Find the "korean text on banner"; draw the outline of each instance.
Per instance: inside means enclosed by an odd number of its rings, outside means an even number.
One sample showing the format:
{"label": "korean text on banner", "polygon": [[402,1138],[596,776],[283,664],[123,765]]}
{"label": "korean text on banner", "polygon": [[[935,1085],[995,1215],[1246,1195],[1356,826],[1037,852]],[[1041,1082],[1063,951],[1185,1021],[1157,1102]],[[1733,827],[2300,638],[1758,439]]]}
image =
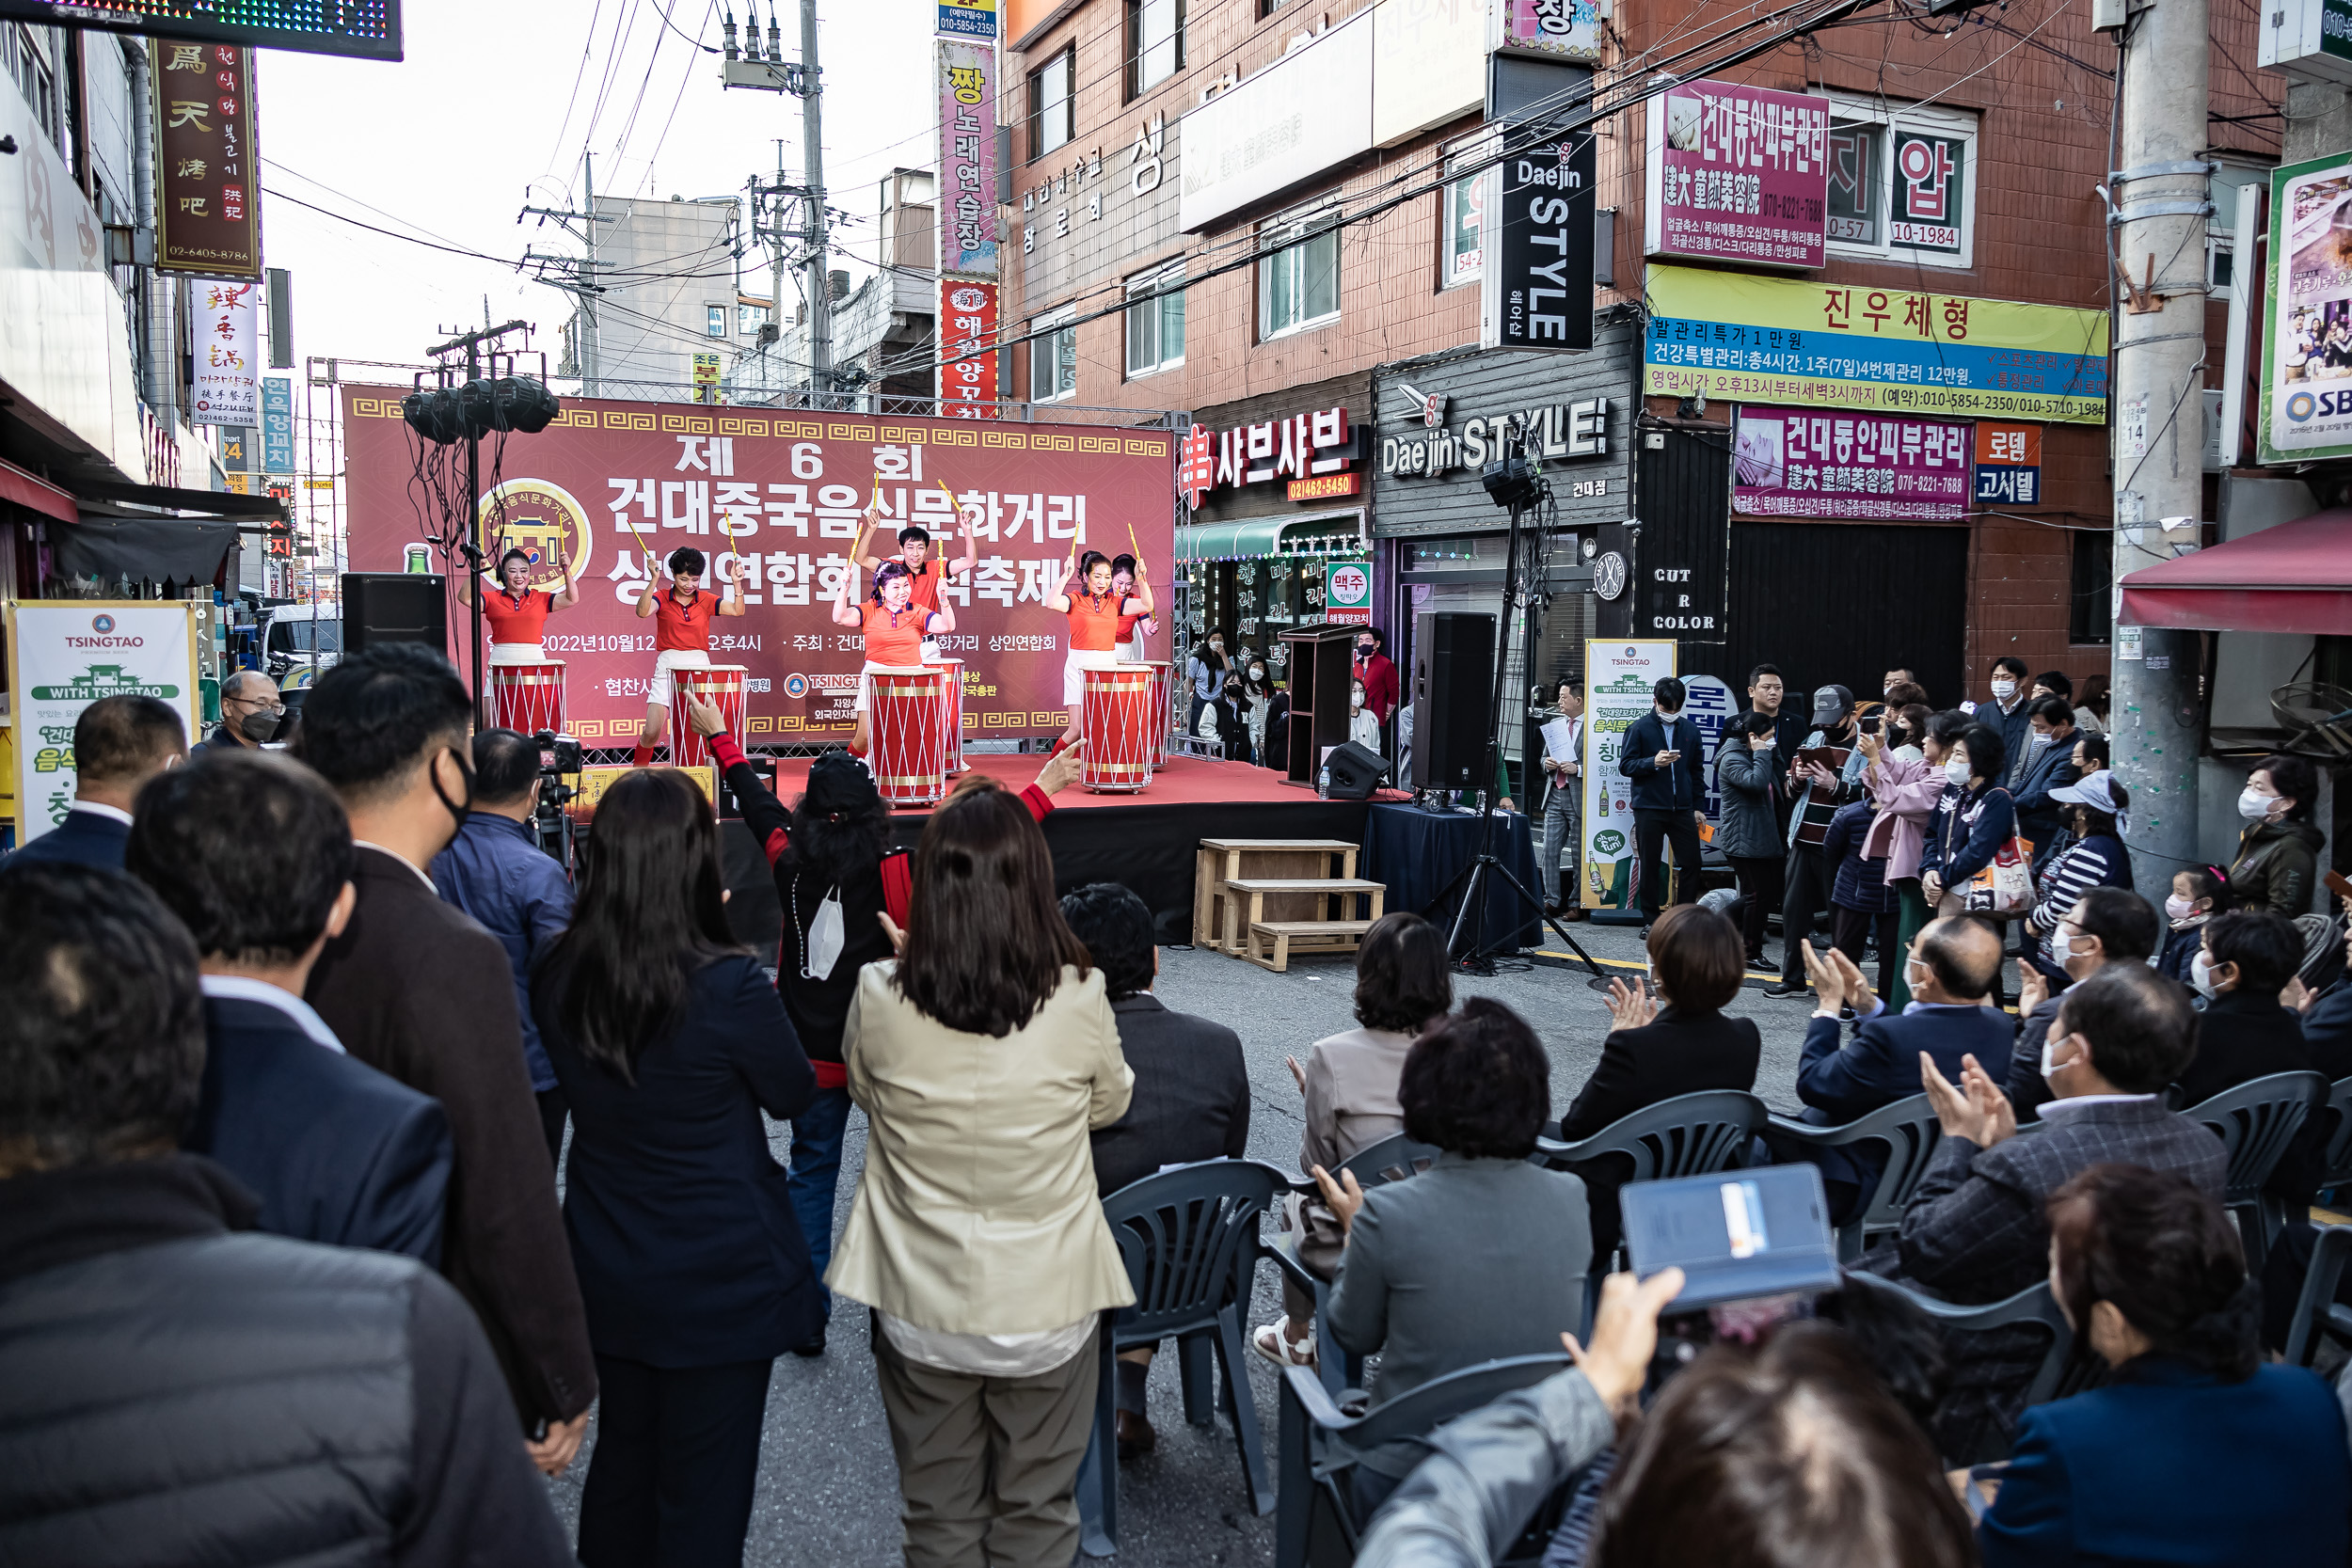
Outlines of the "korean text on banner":
{"label": "korean text on banner", "polygon": [[63,822],[76,791],[72,732],[84,708],[104,697],[133,694],[153,696],[177,709],[192,741],[198,734],[196,607],[186,602],[25,600],[8,607],[7,655],[16,694],[13,710],[17,841],[21,846]]}
{"label": "korean text on banner", "polygon": [[274,474],[293,473],[294,469],[294,448],[291,377],[262,377],[261,389],[262,457],[262,471]]}
{"label": "korean text on banner", "polygon": [[1970,503],[1973,434],[1970,423],[1902,416],[1746,407],[1740,410],[1735,442],[1733,512],[1743,516],[1787,516],[1877,521],[1953,522],[1963,520]]}
{"label": "korean text on banner", "polygon": [[193,373],[191,423],[249,427],[262,421],[258,369],[258,284],[199,279],[192,285],[191,328]]}
{"label": "korean text on banner", "polygon": [[252,85],[249,52],[243,48],[157,40],[154,101],[159,193],[156,263],[162,270],[259,280],[263,271],[256,150],[253,144]]}
{"label": "korean text on banner", "polygon": [[[829,610],[848,573],[858,571],[852,600],[871,583],[850,561],[877,490],[883,512],[865,553],[889,557],[902,526],[919,525],[932,535],[934,559],[961,560],[961,525],[969,523],[977,563],[939,589],[958,625],[937,639],[944,656],[962,660],[967,738],[1057,735],[1068,721],[1060,691],[1070,633],[1064,615],[1046,610],[1075,543],[1135,545],[1161,583],[1173,551],[1173,432],[957,419],[902,418],[568,398],[547,431],[506,440],[502,483],[483,498],[485,531],[540,562],[533,586],[556,587],[558,553],[571,562],[582,598],[550,619],[542,641],[548,658],[566,661],[566,714],[573,731],[591,744],[631,732],[642,716],[655,658],[653,621],[634,616],[647,557],[690,545],[708,556],[704,592],[741,571],[746,614],[710,623],[712,661],[745,667],[752,739],[823,741],[849,736],[864,654],[862,634],[833,626]],[[342,388],[351,570],[399,572],[420,529],[400,386]]]}
{"label": "korean text on banner", "polygon": [[1598,0],[1498,0],[1489,12],[1489,48],[1513,52],[1546,55],[1569,59],[1596,61],[1601,56],[1600,19]]}
{"label": "korean text on banner", "polygon": [[1720,401],[2095,423],[2107,419],[2108,316],[2106,311],[1659,265],[1648,268],[1647,290],[1653,313],[1644,345],[1645,392],[1684,397],[1699,391]]}
{"label": "korean text on banner", "polygon": [[2272,173],[2267,312],[2265,323],[2259,457],[2265,463],[2299,462],[2352,455],[2352,157],[2341,155],[2279,168]]}
{"label": "korean text on banner", "polygon": [[1586,909],[1631,910],[1639,897],[1630,781],[1617,770],[1623,737],[1634,721],[1653,709],[1655,682],[1677,673],[1677,644],[1672,641],[1587,641],[1586,645],[1585,755],[1583,759],[1580,902]]}
{"label": "korean text on banner", "polygon": [[999,321],[999,285],[992,281],[942,278],[940,285],[940,312],[942,351],[937,395],[946,417],[972,419],[999,419],[997,350],[993,348]]}
{"label": "korean text on banner", "polygon": [[1486,175],[1487,209],[1498,217],[1485,244],[1481,292],[1481,345],[1487,348],[1567,352],[1588,351],[1593,343],[1594,212],[1597,160],[1595,133],[1589,128],[1570,133],[1564,139],[1507,156]]}
{"label": "korean text on banner", "polygon": [[941,40],[937,46],[938,61],[941,190],[939,265],[943,273],[995,277],[999,267],[996,205],[996,69],[994,45]]}
{"label": "korean text on banner", "polygon": [[990,40],[995,40],[999,33],[997,0],[937,0],[936,31],[939,35]]}
{"label": "korean text on banner", "polygon": [[1829,99],[1722,82],[1697,81],[1668,89],[1647,114],[1649,148],[1646,250],[1650,253],[1710,259],[1772,266],[1819,268],[1825,257]]}
{"label": "korean text on banner", "polygon": [[1975,482],[1973,499],[1979,503],[2034,506],[2041,504],[2042,429],[2039,425],[1981,421],[1975,425]]}
{"label": "korean text on banner", "polygon": [[1373,617],[1371,563],[1366,560],[1331,561],[1327,567],[1325,582],[1325,619],[1329,622],[1369,625]]}

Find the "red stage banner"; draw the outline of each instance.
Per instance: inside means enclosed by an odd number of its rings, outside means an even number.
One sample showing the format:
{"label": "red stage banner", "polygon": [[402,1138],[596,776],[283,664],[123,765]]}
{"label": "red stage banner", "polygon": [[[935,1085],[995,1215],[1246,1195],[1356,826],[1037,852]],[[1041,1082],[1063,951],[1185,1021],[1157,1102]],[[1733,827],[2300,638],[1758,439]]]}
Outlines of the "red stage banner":
{"label": "red stage banner", "polygon": [[[627,744],[642,717],[655,661],[654,621],[634,616],[644,555],[691,545],[712,560],[704,587],[740,562],[752,569],[744,616],[711,622],[711,660],[747,668],[749,737],[774,741],[847,739],[863,652],[861,633],[832,625],[829,610],[876,486],[886,515],[865,553],[888,558],[907,519],[931,531],[934,555],[961,556],[957,512],[975,516],[976,571],[944,592],[958,629],[940,639],[942,657],[963,660],[966,738],[1058,735],[1068,721],[1061,689],[1070,632],[1063,615],[1045,610],[1074,544],[1116,555],[1139,546],[1168,627],[1175,434],[1112,427],[886,417],[800,411],[719,411],[692,404],[565,399],[561,416],[541,435],[509,435],[482,509],[491,555],[519,546],[537,560],[536,586],[555,587],[558,547],[572,562],[581,602],[548,618],[545,656],[566,662],[568,728],[589,743]],[[401,388],[343,388],[351,570],[402,571],[406,546],[443,526],[418,511],[421,488],[411,494],[418,439],[400,419]],[[495,436],[485,438],[481,467],[492,472]],[[1151,657],[1168,658],[1164,628]]]}

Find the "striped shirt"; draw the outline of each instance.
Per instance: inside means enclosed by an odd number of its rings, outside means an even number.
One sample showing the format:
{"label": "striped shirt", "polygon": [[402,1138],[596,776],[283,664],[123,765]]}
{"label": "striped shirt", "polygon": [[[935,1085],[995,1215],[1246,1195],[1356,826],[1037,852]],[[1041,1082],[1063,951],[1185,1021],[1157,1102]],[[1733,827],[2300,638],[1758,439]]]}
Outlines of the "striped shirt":
{"label": "striped shirt", "polygon": [[2131,886],[2129,860],[2118,839],[2103,834],[2074,842],[2051,859],[2041,874],[2037,888],[2038,900],[2028,918],[2029,928],[2043,935],[2054,931],[2083,895],[2095,887],[2109,885]]}

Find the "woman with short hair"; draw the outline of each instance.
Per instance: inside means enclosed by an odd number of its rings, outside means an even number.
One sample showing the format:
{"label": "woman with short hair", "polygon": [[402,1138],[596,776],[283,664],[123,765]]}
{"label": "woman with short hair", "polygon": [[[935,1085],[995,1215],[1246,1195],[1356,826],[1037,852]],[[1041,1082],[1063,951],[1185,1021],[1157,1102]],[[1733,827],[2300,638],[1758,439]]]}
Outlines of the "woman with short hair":
{"label": "woman with short hair", "polygon": [[2227,876],[2233,900],[2239,910],[2268,911],[2292,919],[2312,911],[2317,853],[2325,838],[2311,819],[2318,793],[2318,775],[2312,762],[2299,756],[2274,753],[2256,766],[2238,800],[2239,815],[2248,821]]}

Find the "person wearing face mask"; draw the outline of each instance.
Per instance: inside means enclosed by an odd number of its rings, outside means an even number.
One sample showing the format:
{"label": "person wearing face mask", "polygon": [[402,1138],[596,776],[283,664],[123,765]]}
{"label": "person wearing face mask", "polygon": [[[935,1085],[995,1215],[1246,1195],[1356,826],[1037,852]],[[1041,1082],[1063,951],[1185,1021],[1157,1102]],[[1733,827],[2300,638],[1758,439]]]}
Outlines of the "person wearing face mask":
{"label": "person wearing face mask", "polygon": [[546,1159],[544,1135],[525,1061],[516,996],[504,948],[481,925],[440,898],[424,868],[454,839],[472,804],[471,703],[453,668],[436,651],[409,642],[364,648],[322,675],[307,702],[294,753],[334,787],[350,819],[356,905],[342,934],[330,940],[313,966],[303,996],[353,1056],[441,1102],[456,1148],[440,1269],[475,1310],[505,1373],[518,1426],[542,1471],[560,1475],[577,1452],[598,1386],[580,1291]]}
{"label": "person wearing face mask", "polygon": [[1703,740],[1695,724],[1681,713],[1688,693],[1682,681],[1670,675],[1655,682],[1653,712],[1635,720],[1624,735],[1617,770],[1630,781],[1640,879],[1639,896],[1645,927],[1655,921],[1668,895],[1668,879],[1661,850],[1670,844],[1681,882],[1672,902],[1690,903],[1697,900],[1701,852],[1696,827],[1704,821]]}
{"label": "person wearing face mask", "polygon": [[1192,689],[1192,702],[1185,727],[1187,734],[1198,734],[1201,710],[1219,697],[1229,667],[1223,633],[1213,630],[1193,651],[1187,671]]}
{"label": "person wearing face mask", "polygon": [[1736,717],[1719,737],[1714,767],[1721,817],[1716,843],[1729,862],[1740,892],[1744,960],[1751,968],[1763,964],[1768,914],[1781,905],[1784,853],[1778,822],[1782,775],[1773,752],[1775,722],[1772,715],[1750,710]]}
{"label": "person wearing face mask", "polygon": [[1266,749],[1268,712],[1273,691],[1267,677],[1267,667],[1264,658],[1251,650],[1244,673],[1244,694],[1248,702],[1248,734],[1250,755],[1263,766],[1267,765]]}
{"label": "person wearing face mask", "polygon": [[2204,948],[2190,963],[2190,987],[2203,999],[2194,1059],[2178,1078],[2184,1106],[2190,1106],[2253,1079],[2281,1072],[2309,1070],[2310,1061],[2297,1011],[2280,1003],[2280,992],[2295,976],[2303,959],[2303,941],[2294,923],[2269,911],[2241,910],[2214,919],[2204,927]]}
{"label": "person wearing face mask", "polygon": [[[1576,866],[1578,863],[1583,746],[1582,682],[1570,678],[1557,686],[1554,716],[1565,724],[1565,753],[1555,760],[1548,745],[1542,765],[1543,793],[1541,798],[1542,832],[1539,869],[1547,912],[1572,921],[1583,918],[1583,911],[1578,901]],[[1410,730],[1400,719],[1398,782],[1406,783],[1405,752]],[[1564,884],[1563,861],[1567,866]]]}
{"label": "person wearing face mask", "polygon": [[2290,919],[2310,911],[2315,890],[2316,854],[2325,838],[2310,819],[2319,785],[2312,763],[2298,756],[2277,754],[2265,758],[2253,770],[2236,804],[2247,824],[2227,874],[2234,901],[2240,909],[2272,911]]}
{"label": "person wearing face mask", "polygon": [[264,672],[246,669],[233,673],[221,684],[222,721],[202,744],[204,748],[223,750],[253,750],[277,737],[284,720],[284,706],[277,685]]}
{"label": "person wearing face mask", "polygon": [[2005,656],[1994,661],[1989,686],[1992,703],[1979,705],[1975,715],[1978,721],[1993,727],[2003,740],[2003,759],[2012,761],[2023,755],[2026,748],[2029,697],[2026,664],[2013,656]]}
{"label": "person wearing face mask", "polygon": [[1380,721],[1369,708],[1369,694],[1363,680],[1358,679],[1351,683],[1349,738],[1351,742],[1377,753],[1383,751]]}
{"label": "person wearing face mask", "polygon": [[1862,794],[1867,757],[1855,742],[1859,732],[1853,695],[1845,686],[1832,684],[1814,690],[1811,728],[1801,750],[1830,752],[1827,767],[1820,759],[1798,760],[1783,783],[1792,796],[1782,911],[1783,958],[1780,978],[1763,993],[1774,999],[1801,996],[1804,990],[1804,971],[1797,949],[1830,906],[1837,866],[1821,853],[1829,826],[1839,806]]}
{"label": "person wearing face mask", "polygon": [[2005,1089],[2019,1120],[2032,1120],[2053,1094],[2042,1072],[2049,1035],[2066,989],[2112,963],[2145,964],[2154,949],[2161,924],[2155,911],[2135,893],[2113,886],[2092,888],[2060,917],[2048,946],[2053,962],[2061,966],[2064,978],[2054,987],[2044,972],[2028,968],[2024,974],[2018,1007],[2018,1024]]}
{"label": "person wearing face mask", "polygon": [[2055,793],[2074,783],[2078,776],[2073,759],[2075,739],[2071,708],[2063,699],[2053,696],[2037,699],[2028,705],[2029,731],[2026,754],[2012,765],[2010,788],[2018,818],[2017,832],[2034,845],[2033,868],[2039,873],[2060,846],[2072,814]]}
{"label": "person wearing face mask", "polygon": [[2229,911],[2233,905],[2226,871],[2215,865],[2189,867],[2176,874],[2163,909],[2169,927],[2157,969],[2168,976],[2187,986],[2193,958],[2202,950],[2203,927],[2214,917]]}
{"label": "person wearing face mask", "polygon": [[63,820],[5,859],[6,864],[76,863],[113,869],[122,869],[135,799],[146,783],[188,760],[186,731],[178,711],[156,697],[134,693],[103,698],[82,709],[73,728],[73,756],[77,766],[73,800]]}
{"label": "person wearing face mask", "polygon": [[1354,675],[1364,684],[1366,706],[1377,723],[1385,725],[1397,705],[1399,698],[1399,681],[1394,664],[1385,654],[1386,632],[1375,626],[1364,626],[1356,636],[1354,647]]}
{"label": "person wearing face mask", "polygon": [[2026,969],[2039,968],[2046,976],[2062,966],[2062,957],[2046,951],[2047,941],[2065,914],[2090,890],[2096,887],[2132,888],[2132,867],[2121,835],[2129,828],[2129,794],[2109,770],[2102,770],[2075,783],[2048,792],[2054,808],[2066,813],[2069,835],[2066,847],[2042,863],[2036,884],[2037,902],[2026,918]]}
{"label": "person wearing face mask", "polygon": [[[1965,913],[1963,890],[2015,833],[2012,798],[1997,783],[2006,758],[1998,732],[1981,721],[1969,723],[1947,752],[1944,768],[1947,784],[1924,840],[1920,864],[1922,893],[1930,908],[1944,915]],[[1999,1000],[1996,976],[1994,998]]]}
{"label": "person wearing face mask", "polygon": [[1941,765],[1943,746],[1931,736],[1935,718],[1922,703],[1911,703],[1886,713],[1877,735],[1857,734],[1857,748],[1867,760],[1862,780],[1875,812],[1861,845],[1864,857],[1883,862],[1883,885],[1894,893],[1897,905],[1893,941],[1883,955],[1883,976],[1888,1005],[1899,1011],[1910,1000],[1906,965],[1897,960],[1931,916],[1919,887],[1918,867],[1927,824],[1946,785]]}

